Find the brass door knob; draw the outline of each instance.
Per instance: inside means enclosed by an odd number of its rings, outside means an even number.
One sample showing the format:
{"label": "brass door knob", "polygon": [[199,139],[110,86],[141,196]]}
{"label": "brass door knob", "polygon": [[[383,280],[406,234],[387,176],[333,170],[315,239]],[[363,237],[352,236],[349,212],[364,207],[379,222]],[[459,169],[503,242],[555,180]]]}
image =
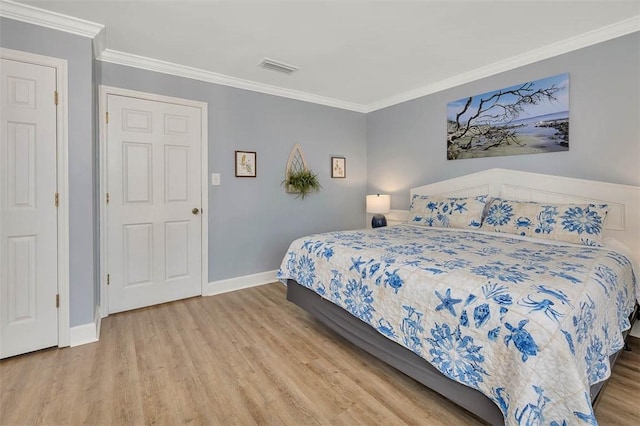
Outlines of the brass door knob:
{"label": "brass door knob", "polygon": [[200,211],[199,208],[193,208],[192,211],[193,214],[195,215],[199,214]]}

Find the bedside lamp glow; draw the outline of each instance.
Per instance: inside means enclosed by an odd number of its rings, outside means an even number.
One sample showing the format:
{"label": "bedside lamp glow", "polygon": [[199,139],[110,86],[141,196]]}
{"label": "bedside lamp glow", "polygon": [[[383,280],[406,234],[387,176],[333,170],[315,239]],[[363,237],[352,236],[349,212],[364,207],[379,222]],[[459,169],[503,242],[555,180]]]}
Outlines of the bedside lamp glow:
{"label": "bedside lamp glow", "polygon": [[375,195],[366,195],[366,212],[374,214],[372,221],[372,227],[375,228],[384,226],[388,225],[384,214],[390,212],[390,195],[385,195],[377,194]]}

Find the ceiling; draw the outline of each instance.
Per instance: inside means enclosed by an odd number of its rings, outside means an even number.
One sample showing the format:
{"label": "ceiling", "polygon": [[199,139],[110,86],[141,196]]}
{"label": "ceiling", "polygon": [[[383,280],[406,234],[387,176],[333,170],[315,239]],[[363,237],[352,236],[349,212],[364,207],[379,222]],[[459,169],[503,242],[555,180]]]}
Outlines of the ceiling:
{"label": "ceiling", "polygon": [[[414,1],[310,0],[284,1],[261,0],[257,1],[156,0],[118,1],[85,0],[43,1],[19,0],[19,2],[104,25],[105,58],[112,52],[140,56],[196,69],[202,73],[231,78],[261,88],[282,89],[285,94],[305,94],[363,111],[375,109],[518,66],[631,32],[640,30],[640,0],[613,1],[595,0]],[[257,67],[258,63],[266,57],[299,67],[297,72],[287,75]]]}

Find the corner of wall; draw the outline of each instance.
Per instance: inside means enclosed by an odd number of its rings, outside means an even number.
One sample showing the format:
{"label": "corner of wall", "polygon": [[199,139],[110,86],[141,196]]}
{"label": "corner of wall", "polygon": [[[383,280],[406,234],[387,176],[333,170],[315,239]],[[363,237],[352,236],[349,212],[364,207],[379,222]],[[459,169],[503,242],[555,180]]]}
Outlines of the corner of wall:
{"label": "corner of wall", "polygon": [[70,328],[70,347],[73,347],[90,343],[99,342],[101,323],[100,307],[98,304],[95,308],[95,316],[94,321],[86,324],[75,326]]}

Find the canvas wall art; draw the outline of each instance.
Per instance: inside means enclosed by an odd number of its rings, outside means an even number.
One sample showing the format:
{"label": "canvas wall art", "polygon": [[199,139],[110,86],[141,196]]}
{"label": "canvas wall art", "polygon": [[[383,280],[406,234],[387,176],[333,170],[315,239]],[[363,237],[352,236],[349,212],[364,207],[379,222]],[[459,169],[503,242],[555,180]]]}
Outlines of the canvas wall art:
{"label": "canvas wall art", "polygon": [[465,98],[449,103],[447,107],[447,159],[452,160],[472,158],[569,151],[569,74],[565,73]]}

